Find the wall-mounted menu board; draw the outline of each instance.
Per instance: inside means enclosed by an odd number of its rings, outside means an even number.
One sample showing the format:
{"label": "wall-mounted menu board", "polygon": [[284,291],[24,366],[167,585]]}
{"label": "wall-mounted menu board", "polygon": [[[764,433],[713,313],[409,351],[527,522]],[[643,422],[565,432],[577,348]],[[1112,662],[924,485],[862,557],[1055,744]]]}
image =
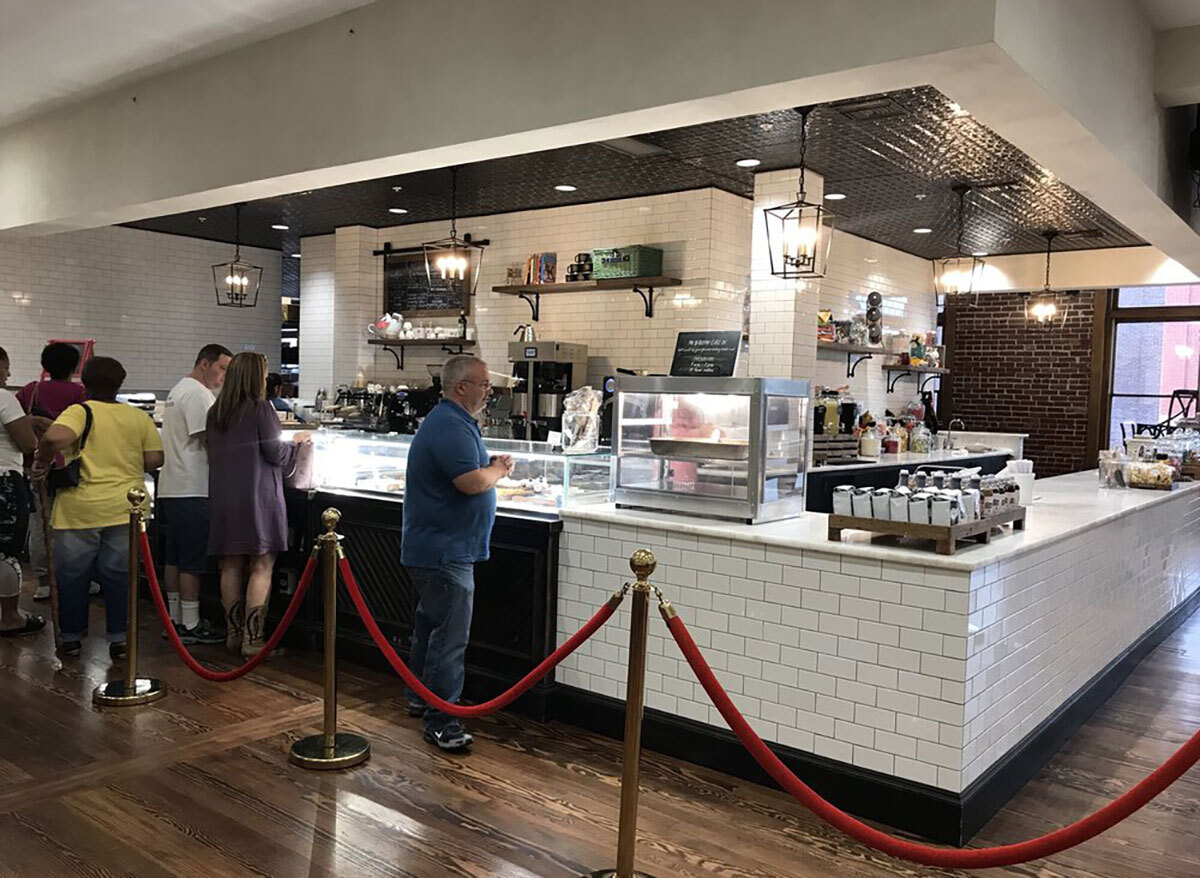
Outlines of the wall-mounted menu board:
{"label": "wall-mounted menu board", "polygon": [[465,278],[442,279],[436,271],[427,274],[424,252],[420,250],[388,251],[381,254],[384,276],[384,295],[383,310],[387,313],[399,313],[405,316],[416,315],[425,317],[458,316],[461,310],[470,313],[470,298],[471,278],[469,269]]}

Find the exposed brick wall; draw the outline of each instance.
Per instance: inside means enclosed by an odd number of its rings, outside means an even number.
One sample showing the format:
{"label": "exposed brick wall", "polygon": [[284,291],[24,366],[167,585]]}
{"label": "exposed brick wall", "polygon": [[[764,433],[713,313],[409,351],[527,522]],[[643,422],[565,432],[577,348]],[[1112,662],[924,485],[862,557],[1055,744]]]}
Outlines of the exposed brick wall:
{"label": "exposed brick wall", "polygon": [[1066,309],[1065,321],[1057,318],[1052,326],[1039,325],[1025,318],[1024,300],[1019,293],[991,293],[980,295],[977,309],[957,304],[947,310],[947,329],[952,332],[951,371],[942,418],[961,417],[970,430],[1029,433],[1025,448],[1040,478],[1086,468],[1086,446],[1095,306],[1093,294],[1056,294],[1059,316]]}

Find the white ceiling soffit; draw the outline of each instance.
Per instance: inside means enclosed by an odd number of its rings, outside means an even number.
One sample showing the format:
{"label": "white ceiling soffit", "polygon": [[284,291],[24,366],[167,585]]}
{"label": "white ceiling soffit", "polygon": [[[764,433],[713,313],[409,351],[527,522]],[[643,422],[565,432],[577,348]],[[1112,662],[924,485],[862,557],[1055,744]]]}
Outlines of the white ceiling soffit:
{"label": "white ceiling soffit", "polygon": [[226,52],[367,4],[370,0],[135,0],[0,0],[0,127],[37,112],[153,73]]}
{"label": "white ceiling soffit", "polygon": [[1154,30],[1165,30],[1200,25],[1200,0],[1140,0]]}

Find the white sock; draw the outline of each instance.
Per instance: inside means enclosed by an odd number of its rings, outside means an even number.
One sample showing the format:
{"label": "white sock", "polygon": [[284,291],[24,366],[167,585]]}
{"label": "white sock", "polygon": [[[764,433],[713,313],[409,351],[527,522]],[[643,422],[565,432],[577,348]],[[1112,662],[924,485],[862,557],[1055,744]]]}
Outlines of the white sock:
{"label": "white sock", "polygon": [[174,622],[179,623],[181,618],[181,600],[179,592],[167,592],[167,600],[170,618]]}
{"label": "white sock", "polygon": [[200,601],[181,601],[182,619],[182,624],[185,629],[191,629],[196,627],[200,620]]}

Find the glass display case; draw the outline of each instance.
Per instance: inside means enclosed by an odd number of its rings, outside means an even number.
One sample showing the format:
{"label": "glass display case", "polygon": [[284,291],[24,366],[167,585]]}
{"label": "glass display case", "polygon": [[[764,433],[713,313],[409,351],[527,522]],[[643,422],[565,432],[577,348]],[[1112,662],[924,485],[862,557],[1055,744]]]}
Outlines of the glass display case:
{"label": "glass display case", "polygon": [[619,506],[733,519],[753,524],[796,516],[804,511],[804,488],[812,435],[809,414],[809,381],[765,378],[619,377],[614,434],[615,438],[614,499]]}
{"label": "glass display case", "polygon": [[[606,502],[610,497],[611,479],[610,455],[606,452],[566,456],[545,443],[485,438],[484,442],[490,454],[509,454],[516,460],[513,474],[497,483],[497,502],[499,508],[552,511],[570,503]],[[327,490],[353,490],[397,497],[403,496],[409,448],[414,437],[410,435],[328,430],[322,429],[314,435],[314,487]]]}

